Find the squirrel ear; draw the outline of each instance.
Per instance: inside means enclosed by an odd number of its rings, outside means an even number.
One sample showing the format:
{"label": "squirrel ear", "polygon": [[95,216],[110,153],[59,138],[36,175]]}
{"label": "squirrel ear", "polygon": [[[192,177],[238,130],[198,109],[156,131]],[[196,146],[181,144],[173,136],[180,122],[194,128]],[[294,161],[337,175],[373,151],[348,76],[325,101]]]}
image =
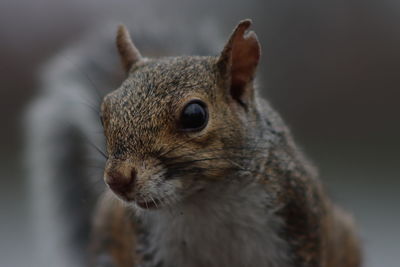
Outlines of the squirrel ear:
{"label": "squirrel ear", "polygon": [[240,22],[233,32],[229,40],[225,46],[221,54],[217,64],[223,76],[229,82],[230,93],[233,99],[237,100],[241,104],[245,106],[248,99],[252,94],[252,90],[250,84],[253,80],[260,57],[261,49],[256,34],[252,31],[246,33],[252,22],[249,18]]}
{"label": "squirrel ear", "polygon": [[119,25],[118,27],[116,39],[116,43],[118,50],[124,69],[128,72],[132,66],[142,60],[142,57],[140,53],[133,43],[131,39],[130,35],[127,29],[124,25]]}

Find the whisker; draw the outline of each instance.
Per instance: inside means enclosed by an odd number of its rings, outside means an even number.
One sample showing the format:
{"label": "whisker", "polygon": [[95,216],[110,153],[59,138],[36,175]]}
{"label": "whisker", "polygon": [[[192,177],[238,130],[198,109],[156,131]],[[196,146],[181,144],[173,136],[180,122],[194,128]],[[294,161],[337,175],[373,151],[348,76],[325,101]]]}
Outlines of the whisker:
{"label": "whisker", "polygon": [[150,196],[151,201],[155,204],[156,208],[158,208],[158,206],[156,202],[153,198],[153,197]]}
{"label": "whisker", "polygon": [[89,140],[88,141],[89,145],[91,146],[98,152],[106,159],[108,159],[108,155],[99,148],[96,144]]}
{"label": "whisker", "polygon": [[80,101],[74,101],[74,102],[84,105],[88,107],[93,111],[96,113],[94,114],[99,114],[100,112],[99,106],[97,105],[91,104],[93,103],[82,101],[82,100]]}
{"label": "whisker", "polygon": [[69,57],[65,55],[61,55],[64,59],[70,63],[74,68],[74,69],[81,70],[78,72],[77,70],[77,73],[87,80],[90,83],[91,87],[89,87],[93,92],[93,89],[98,98],[99,102],[101,102],[102,98],[102,97],[98,88],[94,82],[87,73],[82,70],[82,68],[75,68],[77,64],[74,63]]}

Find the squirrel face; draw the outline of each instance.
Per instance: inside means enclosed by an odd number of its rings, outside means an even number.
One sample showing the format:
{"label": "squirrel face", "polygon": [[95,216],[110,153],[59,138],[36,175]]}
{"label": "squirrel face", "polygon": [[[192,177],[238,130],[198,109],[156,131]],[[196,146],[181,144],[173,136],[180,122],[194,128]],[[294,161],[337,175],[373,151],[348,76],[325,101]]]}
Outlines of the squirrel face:
{"label": "squirrel face", "polygon": [[144,60],[133,45],[125,28],[120,27],[117,37],[117,45],[124,65],[128,71],[128,77],[119,88],[105,97],[102,104],[101,111],[109,158],[106,165],[104,179],[113,192],[126,201],[135,203],[142,208],[155,208],[174,204],[204,189],[214,182],[229,178],[231,174],[235,173],[244,161],[243,152],[246,136],[246,123],[249,119],[253,103],[253,92],[252,81],[260,53],[258,41],[253,32],[243,35],[251,23],[247,19],[239,24],[219,57],[186,57],[164,58],[156,60]]}

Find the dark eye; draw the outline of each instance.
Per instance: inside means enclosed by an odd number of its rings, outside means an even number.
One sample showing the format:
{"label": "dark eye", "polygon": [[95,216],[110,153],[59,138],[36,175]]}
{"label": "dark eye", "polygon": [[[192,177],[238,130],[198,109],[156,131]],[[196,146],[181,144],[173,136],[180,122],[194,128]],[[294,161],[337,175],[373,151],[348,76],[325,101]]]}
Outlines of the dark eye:
{"label": "dark eye", "polygon": [[180,125],[183,130],[192,131],[199,131],[203,129],[206,125],[208,120],[208,115],[206,107],[204,103],[198,100],[196,100],[187,104],[183,110],[180,119]]}

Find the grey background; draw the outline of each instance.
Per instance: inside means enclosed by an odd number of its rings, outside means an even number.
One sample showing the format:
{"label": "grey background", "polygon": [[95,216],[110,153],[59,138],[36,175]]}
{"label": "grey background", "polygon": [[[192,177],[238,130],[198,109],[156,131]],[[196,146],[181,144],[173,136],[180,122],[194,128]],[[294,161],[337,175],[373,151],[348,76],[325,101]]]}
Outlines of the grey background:
{"label": "grey background", "polygon": [[[261,81],[260,88],[286,120],[294,133],[297,140],[319,168],[321,176],[333,198],[354,214],[359,224],[365,249],[366,267],[399,267],[400,239],[399,177],[400,163],[400,110],[399,106],[400,88],[400,1],[380,0],[318,0],[222,1],[140,1],[71,0],[66,1],[34,0],[0,0],[0,119],[1,123],[0,144],[0,267],[29,266],[35,256],[31,251],[32,246],[41,245],[32,243],[31,235],[27,184],[24,175],[22,152],[24,147],[22,115],[26,105],[34,95],[41,64],[69,43],[77,39],[89,29],[98,27],[109,19],[119,20],[126,19],[140,12],[145,20],[162,19],[173,28],[184,27],[186,22],[194,23],[200,18],[208,17],[217,21],[226,37],[241,18],[253,18],[255,29],[263,46],[263,52],[259,75]],[[197,34],[189,29],[188,36]]]}

